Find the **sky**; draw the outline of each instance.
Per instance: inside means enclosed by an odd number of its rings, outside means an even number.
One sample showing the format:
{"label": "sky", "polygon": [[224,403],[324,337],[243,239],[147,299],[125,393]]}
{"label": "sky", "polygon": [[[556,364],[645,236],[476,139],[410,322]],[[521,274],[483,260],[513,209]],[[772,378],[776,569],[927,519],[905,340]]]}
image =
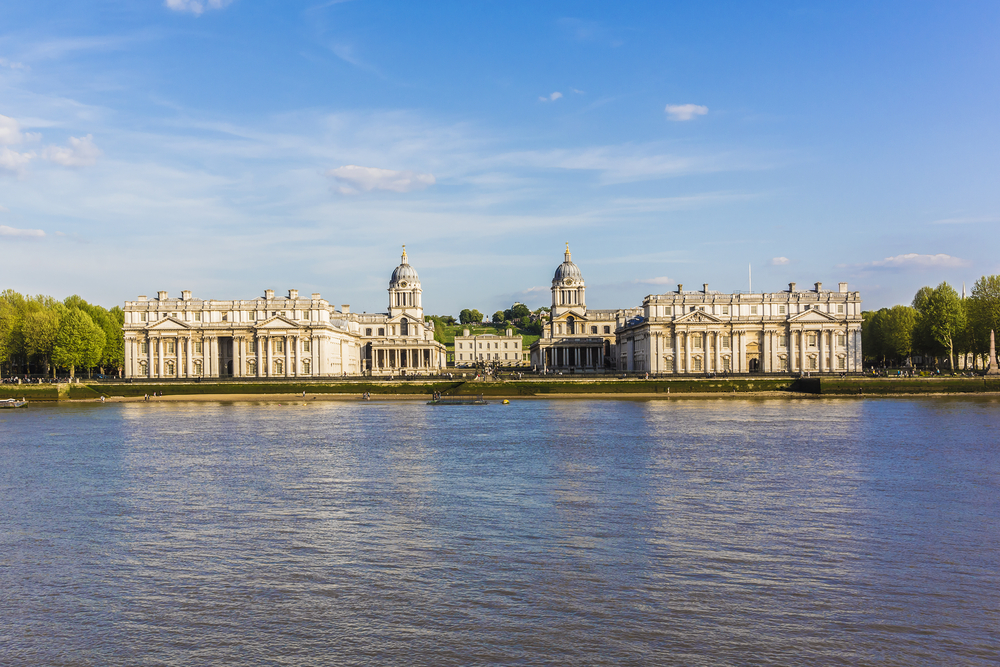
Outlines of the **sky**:
{"label": "sky", "polygon": [[211,0],[0,0],[0,288],[64,298],[72,293],[110,308],[138,296],[191,289],[196,298],[247,299],[292,288],[370,313],[386,310],[388,280],[405,243],[410,262],[420,274],[426,313],[452,316],[465,307],[491,313],[520,300],[533,308],[548,304],[550,281],[568,243],[586,281],[588,307],[639,307],[644,296],[678,288],[767,292],[847,281],[869,310],[909,302],[920,287],[947,281],[958,289],[1000,268],[1000,2],[554,2]]}

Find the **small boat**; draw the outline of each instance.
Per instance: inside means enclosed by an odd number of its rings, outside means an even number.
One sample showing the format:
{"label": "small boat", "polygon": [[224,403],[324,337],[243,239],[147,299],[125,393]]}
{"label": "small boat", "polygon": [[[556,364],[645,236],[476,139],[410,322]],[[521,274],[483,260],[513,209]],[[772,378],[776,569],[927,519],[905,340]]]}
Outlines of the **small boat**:
{"label": "small boat", "polygon": [[25,406],[28,402],[24,399],[17,399],[12,398],[0,400],[0,408],[17,408]]}
{"label": "small boat", "polygon": [[488,405],[488,403],[481,394],[479,397],[451,397],[449,398],[437,396],[432,400],[427,403],[427,405]]}

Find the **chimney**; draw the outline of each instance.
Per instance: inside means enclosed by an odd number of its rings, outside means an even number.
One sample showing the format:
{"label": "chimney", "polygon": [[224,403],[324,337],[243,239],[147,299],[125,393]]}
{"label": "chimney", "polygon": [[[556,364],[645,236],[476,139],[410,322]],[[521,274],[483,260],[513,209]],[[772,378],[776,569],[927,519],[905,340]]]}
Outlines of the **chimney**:
{"label": "chimney", "polygon": [[796,283],[794,282],[790,282],[789,285],[789,292],[792,293],[796,292]]}
{"label": "chimney", "polygon": [[298,299],[298,290],[294,289],[289,289],[288,292],[288,298],[291,299]]}
{"label": "chimney", "polygon": [[704,284],[703,285],[703,293],[707,294],[708,292],[708,284],[706,283]]}
{"label": "chimney", "polygon": [[145,295],[139,295],[137,298],[138,301],[147,301],[147,296]]}
{"label": "chimney", "polygon": [[270,300],[274,298],[274,290],[272,289],[267,289],[264,294],[265,298],[266,299]]}
{"label": "chimney", "polygon": [[683,284],[678,283],[677,289],[677,293],[679,294],[683,292]]}
{"label": "chimney", "polygon": [[822,291],[822,283],[820,282],[816,282],[815,285],[815,291],[818,293]]}
{"label": "chimney", "polygon": [[848,283],[846,282],[841,282],[837,285],[839,285],[839,292],[842,293],[847,293],[848,291]]}
{"label": "chimney", "polygon": [[341,313],[345,314],[350,313],[350,305],[348,304],[342,304],[341,307]]}
{"label": "chimney", "polygon": [[314,300],[320,300],[321,296],[320,293],[312,293],[311,298]]}
{"label": "chimney", "polygon": [[181,296],[182,300],[186,301],[191,300],[191,296],[192,294],[190,290],[184,290],[181,292]]}
{"label": "chimney", "polygon": [[463,336],[465,337],[469,337],[470,335],[470,330],[468,329],[463,329]]}
{"label": "chimney", "polygon": [[166,291],[158,291],[158,300],[163,301],[167,299],[168,297],[168,292]]}

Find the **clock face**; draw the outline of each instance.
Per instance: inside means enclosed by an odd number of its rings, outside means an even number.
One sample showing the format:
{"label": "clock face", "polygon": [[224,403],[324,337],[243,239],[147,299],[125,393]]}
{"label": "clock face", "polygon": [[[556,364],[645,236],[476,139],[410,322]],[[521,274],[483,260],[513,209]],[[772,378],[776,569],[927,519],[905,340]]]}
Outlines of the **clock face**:
{"label": "clock face", "polygon": [[573,280],[571,279],[567,279],[566,282],[567,285],[571,285],[573,284]]}
{"label": "clock face", "polygon": [[404,288],[407,287],[407,283],[406,281],[402,281],[399,283],[400,287]]}

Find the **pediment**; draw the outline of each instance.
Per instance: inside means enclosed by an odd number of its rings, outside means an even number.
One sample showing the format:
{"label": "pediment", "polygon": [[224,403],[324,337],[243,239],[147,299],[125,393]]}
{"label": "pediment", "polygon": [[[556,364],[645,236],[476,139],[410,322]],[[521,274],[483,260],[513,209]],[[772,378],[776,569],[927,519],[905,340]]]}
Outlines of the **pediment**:
{"label": "pediment", "polygon": [[692,323],[722,324],[723,320],[707,312],[696,310],[697,311],[690,312],[678,318],[675,322],[687,324]]}
{"label": "pediment", "polygon": [[256,330],[267,329],[279,329],[300,328],[299,324],[283,316],[273,316],[263,321],[256,326]]}
{"label": "pediment", "polygon": [[789,318],[789,321],[798,323],[815,322],[823,323],[840,321],[836,317],[818,310],[810,309]]}
{"label": "pediment", "polygon": [[587,316],[585,310],[570,309],[556,316],[553,321],[560,322],[566,321],[571,316],[578,321],[587,321]]}
{"label": "pediment", "polygon": [[154,324],[150,324],[146,329],[159,331],[180,330],[189,330],[191,327],[184,323],[172,317],[168,317],[158,321]]}

